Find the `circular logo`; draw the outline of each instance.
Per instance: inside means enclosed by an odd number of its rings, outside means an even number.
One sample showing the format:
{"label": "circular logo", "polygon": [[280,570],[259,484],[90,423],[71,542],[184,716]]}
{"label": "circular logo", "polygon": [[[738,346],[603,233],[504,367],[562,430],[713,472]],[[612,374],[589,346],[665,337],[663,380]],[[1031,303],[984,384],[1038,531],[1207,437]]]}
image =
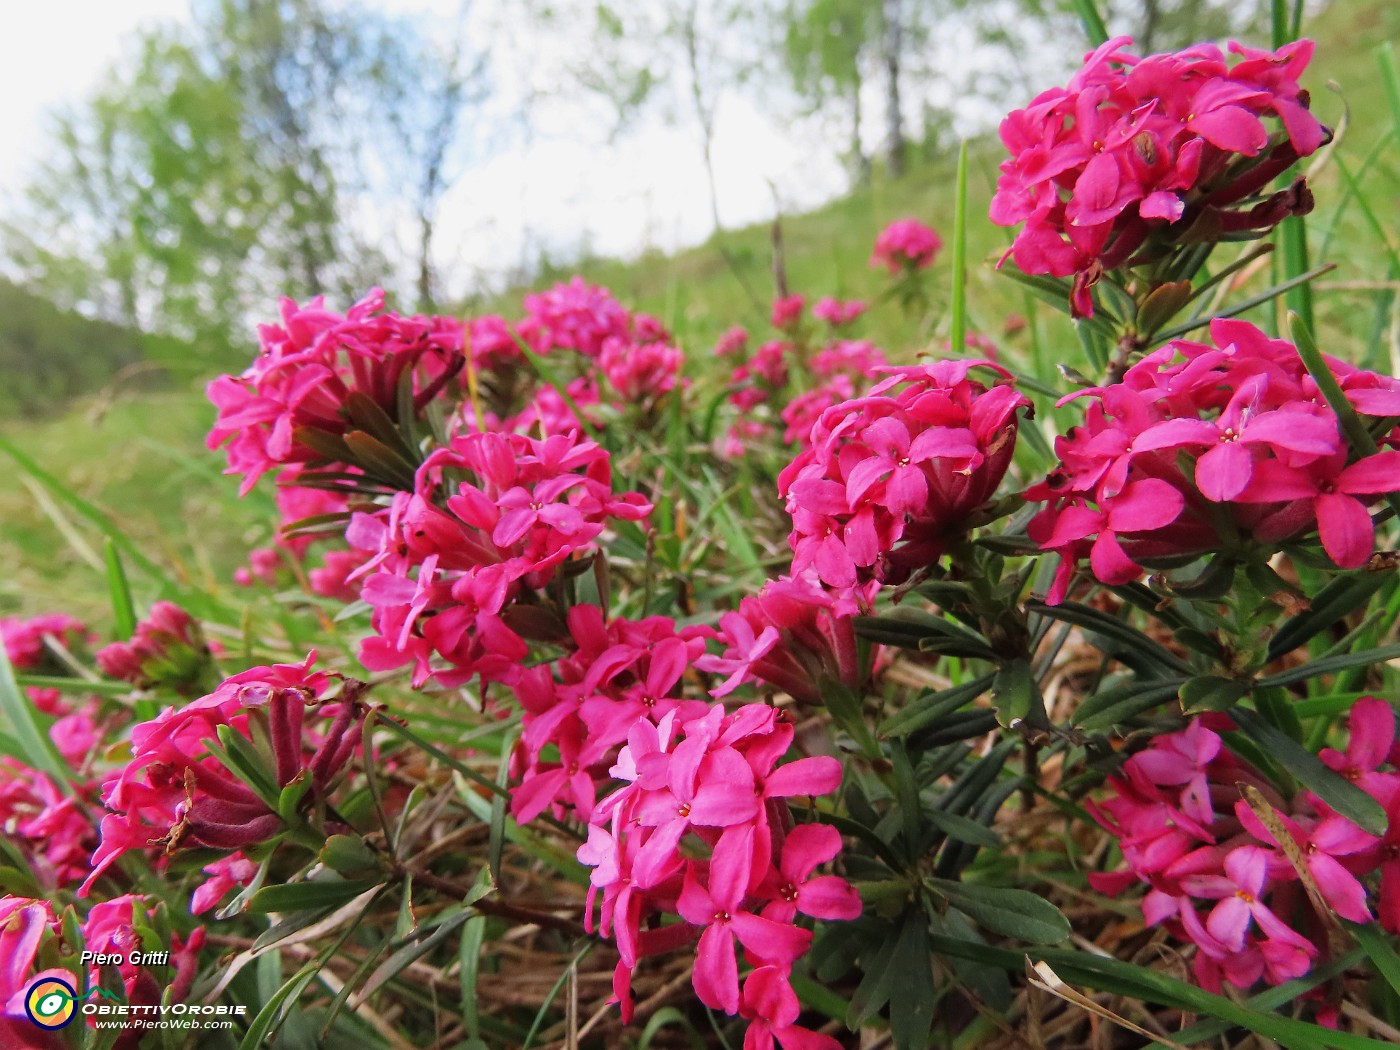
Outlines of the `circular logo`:
{"label": "circular logo", "polygon": [[26,1011],[31,1021],[42,1028],[54,1030],[67,1026],[75,1016],[76,993],[72,985],[65,980],[54,978],[41,978],[33,983],[28,989],[25,1000]]}

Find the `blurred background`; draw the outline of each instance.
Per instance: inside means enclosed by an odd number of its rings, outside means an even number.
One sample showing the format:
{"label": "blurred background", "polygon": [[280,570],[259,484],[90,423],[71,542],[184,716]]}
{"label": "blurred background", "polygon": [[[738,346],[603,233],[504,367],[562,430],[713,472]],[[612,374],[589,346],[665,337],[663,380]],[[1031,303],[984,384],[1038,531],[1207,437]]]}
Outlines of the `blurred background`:
{"label": "blurred background", "polygon": [[[953,156],[961,139],[971,139],[970,240],[976,259],[997,257],[1011,238],[984,219],[1001,156],[994,132],[1001,115],[1068,76],[1088,47],[1069,0],[50,0],[7,9],[0,199],[0,437],[55,472],[56,491],[0,455],[0,555],[0,611],[79,601],[95,554],[83,548],[86,509],[104,516],[181,573],[217,581],[268,526],[262,495],[237,503],[201,439],[213,414],[200,392],[212,374],[243,369],[256,347],[255,323],[276,317],[278,298],[323,295],[341,309],[378,284],[400,311],[518,314],[519,293],[579,272],[667,322],[700,371],[717,334],[739,322],[762,334],[778,287],[814,296],[876,297],[883,280],[866,265],[874,234],[889,220],[910,214],[951,233]],[[1307,5],[1304,29],[1319,45],[1305,83],[1339,144],[1314,171],[1320,214],[1313,256],[1341,262],[1320,321],[1336,320],[1333,349],[1357,358],[1394,345],[1400,99],[1388,99],[1375,46],[1400,35],[1400,7],[1389,0],[1337,0]],[[1099,0],[1111,31],[1132,34],[1143,53],[1233,37],[1267,47],[1270,0]],[[969,297],[978,330],[1014,345],[1037,314],[1022,289],[977,266]],[[862,334],[901,354],[936,345],[946,329],[938,293],[918,315],[872,316]]]}

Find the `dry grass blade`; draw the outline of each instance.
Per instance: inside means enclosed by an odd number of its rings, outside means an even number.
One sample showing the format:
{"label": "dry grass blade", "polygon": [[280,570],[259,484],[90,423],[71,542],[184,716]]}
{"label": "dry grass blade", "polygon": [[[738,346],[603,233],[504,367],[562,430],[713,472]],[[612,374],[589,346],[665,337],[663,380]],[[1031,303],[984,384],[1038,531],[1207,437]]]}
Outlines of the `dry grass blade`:
{"label": "dry grass blade", "polygon": [[1168,1047],[1172,1050],[1189,1050],[1183,1045],[1154,1033],[1100,1004],[1062,981],[1046,962],[1033,962],[1027,956],[1026,969],[1028,981],[1031,986],[1053,995],[1093,1015],[1109,1021],[1116,1025],[1154,1042]]}

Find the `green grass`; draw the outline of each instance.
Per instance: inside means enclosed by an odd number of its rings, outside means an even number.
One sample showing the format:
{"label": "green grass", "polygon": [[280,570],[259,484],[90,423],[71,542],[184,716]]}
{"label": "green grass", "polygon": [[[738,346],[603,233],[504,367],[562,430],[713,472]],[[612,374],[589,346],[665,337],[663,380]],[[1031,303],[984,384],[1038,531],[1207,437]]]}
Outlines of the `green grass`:
{"label": "green grass", "polygon": [[[80,403],[66,415],[37,424],[5,423],[0,432],[54,471],[71,490],[109,513],[125,533],[178,581],[203,583],[237,596],[226,580],[249,548],[269,537],[270,486],[241,502],[233,480],[220,475],[222,456],[204,450],[203,436],[213,415],[197,383],[157,393],[128,392]],[[1316,299],[1319,344],[1324,351],[1392,372],[1400,370],[1395,348],[1399,236],[1394,221],[1400,172],[1400,113],[1392,112],[1375,46],[1400,36],[1400,8],[1380,0],[1334,2],[1305,30],[1318,40],[1318,55],[1306,79],[1323,122],[1341,126],[1344,100],[1351,117],[1332,158],[1314,158],[1317,211],[1307,226],[1312,265],[1335,261],[1339,268],[1321,280]],[[702,246],[670,256],[650,253],[632,261],[590,260],[576,268],[588,279],[608,286],[627,305],[661,316],[690,355],[690,375],[713,373],[709,353],[716,337],[734,323],[746,325],[758,341],[773,336],[766,314],[774,294],[772,226],[765,223],[720,234]],[[867,265],[874,236],[891,219],[912,214],[952,239],[956,156],[923,157],[897,182],[877,173],[871,185],[805,214],[781,217],[782,254],[789,289],[813,300],[823,295],[876,300],[888,286],[886,274]],[[107,600],[100,531],[74,522],[72,543],[4,456],[0,456],[0,557],[0,613],[60,609],[105,619]],[[1082,367],[1083,351],[1070,324],[990,266],[1012,237],[985,219],[1002,151],[991,139],[971,144],[968,174],[968,330],[994,338],[1011,364],[1054,384],[1058,362]],[[947,250],[930,272],[927,304],[907,312],[891,301],[875,309],[855,334],[876,341],[896,361],[939,350],[951,332],[949,259]],[[131,583],[139,606],[154,597],[158,583],[134,569]],[[1232,295],[1237,302],[1269,284],[1268,267]],[[1280,328],[1280,312],[1268,306],[1249,315],[1258,323]],[[519,295],[485,305],[518,316]],[[1336,80],[1341,96],[1324,86]]]}
{"label": "green grass", "polygon": [[[214,412],[193,389],[145,394],[101,408],[91,402],[57,419],[5,428],[2,434],[56,473],[72,493],[92,503],[177,582],[228,592],[231,572],[246,556],[246,548],[269,536],[270,497],[255,495],[239,502],[234,479],[221,477],[222,459],[203,450],[203,438]],[[0,611],[61,610],[102,622],[110,613],[102,534],[0,453],[0,475],[7,479],[0,492]],[[141,610],[162,590],[160,582],[127,561],[132,588]]]}

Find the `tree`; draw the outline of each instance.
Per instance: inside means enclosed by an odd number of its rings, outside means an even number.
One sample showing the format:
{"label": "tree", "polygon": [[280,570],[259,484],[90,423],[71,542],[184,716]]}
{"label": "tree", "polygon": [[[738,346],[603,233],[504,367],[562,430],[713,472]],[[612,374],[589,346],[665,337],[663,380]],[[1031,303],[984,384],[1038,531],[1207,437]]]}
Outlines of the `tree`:
{"label": "tree", "polygon": [[790,0],[781,20],[782,51],[789,80],[804,110],[811,115],[835,105],[843,110],[848,132],[847,161],[856,182],[865,183],[870,177],[870,159],[863,143],[864,125],[863,91],[867,83],[866,70],[870,62],[880,27],[871,5],[863,0]]}
{"label": "tree", "polygon": [[458,45],[439,47],[420,23],[307,0],[198,0],[192,28],[162,28],[144,35],[130,61],[112,74],[92,102],[60,117],[54,152],[6,230],[10,264],[28,284],[91,314],[195,340],[206,353],[219,354],[243,339],[246,318],[282,294],[352,296],[400,271],[382,234],[361,221],[362,201],[371,199],[393,216],[406,209],[417,223],[416,287],[426,305],[435,295],[431,255],[435,212],[457,171],[452,158],[464,110],[485,93],[485,65]]}

